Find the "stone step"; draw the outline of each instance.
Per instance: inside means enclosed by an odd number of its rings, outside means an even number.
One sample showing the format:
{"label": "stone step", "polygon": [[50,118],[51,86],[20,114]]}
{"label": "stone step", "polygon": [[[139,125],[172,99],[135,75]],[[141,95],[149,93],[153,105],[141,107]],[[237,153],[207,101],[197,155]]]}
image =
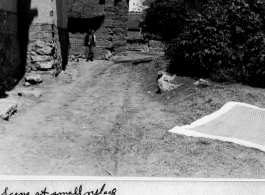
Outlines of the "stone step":
{"label": "stone step", "polygon": [[113,58],[112,61],[117,64],[118,63],[129,63],[136,64],[149,62],[155,59],[157,57],[152,56],[148,56],[146,57],[133,58],[119,57]]}

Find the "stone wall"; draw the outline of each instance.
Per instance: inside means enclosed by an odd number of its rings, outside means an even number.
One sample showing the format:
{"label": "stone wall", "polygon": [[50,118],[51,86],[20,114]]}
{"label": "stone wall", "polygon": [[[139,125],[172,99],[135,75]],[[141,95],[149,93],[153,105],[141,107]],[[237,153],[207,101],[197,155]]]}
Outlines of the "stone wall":
{"label": "stone wall", "polygon": [[69,50],[69,37],[68,30],[64,28],[54,26],[54,54],[53,58],[54,62],[54,72],[55,76],[59,74],[62,71],[60,70],[65,70],[66,67],[68,62]]}
{"label": "stone wall", "polygon": [[67,28],[68,16],[68,0],[1,0],[0,3],[0,90],[10,90],[17,82],[23,78],[26,72],[36,71],[39,72],[47,71],[56,75],[67,65],[69,40]]}
{"label": "stone wall", "polygon": [[95,34],[97,38],[97,46],[95,49],[95,58],[104,58],[105,54],[107,50],[112,52],[117,55],[125,53],[126,45],[127,28],[128,18],[128,0],[101,0],[97,1],[91,0],[70,0],[69,3],[68,13],[69,17],[69,33],[71,49],[71,54],[84,54],[84,35],[86,31],[90,28],[95,30]]}
{"label": "stone wall", "polygon": [[67,1],[59,0],[32,0],[31,7],[36,9],[38,13],[36,17],[32,21],[29,30],[29,35],[27,51],[27,55],[26,72],[48,73],[47,72],[54,75],[58,75],[62,69],[66,68],[68,53],[68,47],[69,43],[68,39],[67,22],[68,19],[67,14]]}
{"label": "stone wall", "polygon": [[10,0],[1,0],[0,5],[0,88],[8,88],[9,85],[15,82],[15,78],[14,77],[18,74],[19,70],[20,59],[19,44],[17,33],[18,31],[18,16],[16,12],[16,1]]}
{"label": "stone wall", "polygon": [[65,69],[68,62],[69,48],[69,43],[68,24],[68,1],[64,0],[53,0],[53,11],[54,17],[53,15],[54,21],[54,50],[55,48],[54,54],[55,52],[54,59],[54,66],[55,74],[61,73],[60,72],[60,71]]}
{"label": "stone wall", "polygon": [[50,70],[52,69],[54,64],[53,59],[53,57],[55,53],[55,46],[53,38],[53,28],[54,28],[53,24],[34,24],[30,26],[29,37],[29,41],[27,51],[27,63],[26,68],[27,72],[34,71],[43,71]]}
{"label": "stone wall", "polygon": [[143,13],[139,12],[130,12],[128,16],[128,25],[127,42],[126,49],[129,50],[135,50],[139,51],[155,53],[159,53],[163,52],[164,45],[163,44],[160,40],[156,38],[150,39],[145,38],[144,34],[142,31],[141,23],[144,19]]}

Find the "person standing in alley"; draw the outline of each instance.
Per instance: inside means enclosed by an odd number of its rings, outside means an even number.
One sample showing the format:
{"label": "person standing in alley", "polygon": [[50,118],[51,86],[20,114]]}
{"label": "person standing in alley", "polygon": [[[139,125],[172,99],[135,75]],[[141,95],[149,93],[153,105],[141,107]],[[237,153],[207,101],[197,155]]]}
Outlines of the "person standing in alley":
{"label": "person standing in alley", "polygon": [[95,46],[94,36],[91,29],[89,29],[85,36],[84,43],[86,48],[85,51],[85,55],[86,61],[90,61],[89,60],[93,61],[94,53],[94,44]]}
{"label": "person standing in alley", "polygon": [[94,30],[92,30],[92,34],[94,39],[94,47],[96,47],[96,36]]}

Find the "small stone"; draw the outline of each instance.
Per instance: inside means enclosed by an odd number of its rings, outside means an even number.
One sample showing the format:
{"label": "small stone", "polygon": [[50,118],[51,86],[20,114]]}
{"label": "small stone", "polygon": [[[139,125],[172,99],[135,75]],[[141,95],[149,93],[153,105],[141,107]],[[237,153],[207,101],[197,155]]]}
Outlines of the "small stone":
{"label": "small stone", "polygon": [[24,86],[28,86],[27,87],[32,85],[28,82],[26,82],[25,81]]}
{"label": "small stone", "polygon": [[210,83],[206,80],[202,79],[198,79],[200,80],[194,83],[194,85],[196,85],[198,87],[204,88],[210,86]]}
{"label": "small stone", "polygon": [[108,60],[112,57],[112,53],[108,50],[107,50],[105,55],[105,59]]}
{"label": "small stone", "polygon": [[41,77],[39,74],[28,74],[27,76],[26,74],[25,81],[30,83],[31,84],[41,83],[42,82],[42,78]]}
{"label": "small stone", "polygon": [[50,60],[50,56],[42,55],[37,55],[35,56],[31,56],[31,60],[34,62],[42,61],[46,61]]}
{"label": "small stone", "polygon": [[45,41],[39,40],[38,39],[35,43],[36,46],[41,48],[45,46]]}
{"label": "small stone", "polygon": [[49,46],[44,46],[43,48],[36,50],[36,54],[37,53],[41,55],[51,55],[53,50],[53,48]]}
{"label": "small stone", "polygon": [[6,120],[8,120],[15,111],[16,113],[18,104],[15,100],[7,99],[0,99],[0,118]]}
{"label": "small stone", "polygon": [[53,68],[54,62],[55,61],[50,61],[48,62],[40,63],[38,67],[39,69],[44,70],[48,70]]}
{"label": "small stone", "polygon": [[37,99],[41,96],[41,91],[37,90],[33,90],[25,89],[26,90],[22,90],[18,92],[18,95],[24,97],[30,98]]}
{"label": "small stone", "polygon": [[53,47],[53,43],[51,42],[46,42],[46,45],[49,46]]}
{"label": "small stone", "polygon": [[33,56],[37,56],[38,55],[35,51],[31,51],[30,54]]}

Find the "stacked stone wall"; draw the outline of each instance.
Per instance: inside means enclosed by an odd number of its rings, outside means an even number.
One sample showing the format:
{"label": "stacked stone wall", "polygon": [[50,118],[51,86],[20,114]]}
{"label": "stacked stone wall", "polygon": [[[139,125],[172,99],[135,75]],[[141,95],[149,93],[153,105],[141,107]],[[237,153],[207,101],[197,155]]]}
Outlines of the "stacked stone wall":
{"label": "stacked stone wall", "polygon": [[[49,73],[54,75],[58,75],[62,69],[65,69],[68,59],[68,53],[69,39],[67,27],[67,22],[64,18],[64,12],[63,7],[67,7],[67,3],[60,0],[34,0],[31,6],[36,6],[39,14],[32,22],[29,29],[29,39],[27,51],[27,63],[26,68],[27,72],[33,71],[39,73]],[[61,27],[56,27],[58,26],[63,26]],[[67,10],[64,11],[67,13]]]}
{"label": "stacked stone wall", "polygon": [[[24,77],[26,72],[40,72],[44,73],[49,72],[56,75],[66,66],[68,58],[68,52],[69,40],[67,28],[67,0],[1,0],[0,3],[0,90],[4,89],[3,91],[12,89],[18,81]],[[60,26],[60,28],[54,27],[56,26]]]}
{"label": "stacked stone wall", "polygon": [[30,26],[29,35],[29,41],[27,51],[27,63],[26,68],[27,72],[34,71],[39,71],[39,72],[43,71],[52,70],[54,67],[54,55],[56,55],[55,45],[53,36],[54,34],[54,28],[53,24],[34,24]]}
{"label": "stacked stone wall", "polygon": [[10,12],[8,11],[0,10],[0,88],[6,88],[14,81],[13,77],[17,74],[19,70],[20,58],[19,45],[19,41],[17,33],[18,23],[18,17],[17,13]]}
{"label": "stacked stone wall", "polygon": [[162,42],[158,39],[154,38],[155,39],[149,39],[144,38],[144,32],[143,34],[141,28],[140,24],[143,19],[142,13],[133,13],[135,12],[128,14],[129,20],[128,25],[127,42],[126,49],[129,50],[133,50],[142,51],[146,52],[159,53],[163,52],[164,46]]}
{"label": "stacked stone wall", "polygon": [[37,73],[47,73],[47,72],[56,76],[60,73],[62,69],[65,69],[68,61],[68,56],[69,40],[68,31],[67,29],[59,28],[51,24],[42,24],[40,25],[35,25],[30,27],[30,31],[29,36],[30,37],[27,52],[27,66],[26,68],[27,72],[33,71]]}
{"label": "stacked stone wall", "polygon": [[[84,45],[84,41],[85,31],[89,28],[94,29],[97,41],[95,51],[95,58],[100,59],[105,57],[107,50],[113,53],[118,55],[123,53],[126,49],[127,26],[128,20],[128,1],[124,0],[105,0],[103,5],[101,0],[96,4],[89,1],[86,3],[81,0],[72,2],[76,4],[72,5],[70,0],[69,12],[69,21],[74,20],[72,21],[80,22],[80,26],[85,26],[86,28],[75,30],[80,27],[73,28],[69,27],[69,33],[71,49],[71,54],[77,55],[81,54],[83,55],[85,50]],[[89,9],[85,7],[89,7],[91,14],[86,13],[83,11]],[[77,10],[81,7],[77,3],[83,3],[83,9]]]}

